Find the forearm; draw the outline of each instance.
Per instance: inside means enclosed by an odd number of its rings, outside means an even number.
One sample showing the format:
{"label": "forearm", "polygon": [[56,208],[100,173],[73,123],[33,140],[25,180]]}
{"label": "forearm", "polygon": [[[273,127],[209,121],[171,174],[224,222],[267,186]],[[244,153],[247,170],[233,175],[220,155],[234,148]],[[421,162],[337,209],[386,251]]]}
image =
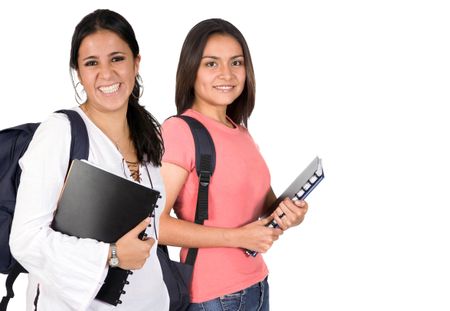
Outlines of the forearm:
{"label": "forearm", "polygon": [[46,288],[78,310],[83,310],[90,303],[106,277],[106,260],[108,248],[107,244],[88,239],[79,239],[61,234],[50,229],[44,228],[37,230],[20,225],[14,227],[14,232],[11,236],[11,249],[16,259]]}
{"label": "forearm", "polygon": [[187,179],[189,171],[185,169],[173,164],[163,162],[161,171],[164,179],[166,194],[166,204],[165,209],[160,217],[160,227],[159,240],[162,244],[192,248],[226,247],[254,249],[259,251],[268,249],[273,241],[277,238],[280,233],[273,229],[265,227],[266,221],[258,221],[236,228],[228,228],[210,227],[175,218],[171,216],[172,207]]}
{"label": "forearm", "polygon": [[178,219],[166,215],[162,215],[160,221],[160,231],[159,240],[161,244],[184,247],[191,248],[225,247],[242,247],[240,240],[242,228],[227,228],[209,227]]}

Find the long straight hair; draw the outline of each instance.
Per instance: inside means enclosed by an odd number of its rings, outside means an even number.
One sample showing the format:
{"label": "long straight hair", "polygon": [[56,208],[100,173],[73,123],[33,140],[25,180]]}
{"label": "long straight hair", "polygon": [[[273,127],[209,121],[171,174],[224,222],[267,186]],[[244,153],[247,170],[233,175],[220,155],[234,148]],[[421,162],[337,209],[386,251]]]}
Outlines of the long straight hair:
{"label": "long straight hair", "polygon": [[[128,100],[127,120],[130,130],[130,135],[137,152],[138,161],[142,163],[145,160],[157,166],[161,165],[162,154],[164,150],[160,127],[160,125],[157,121],[144,107],[139,104],[139,99],[141,90],[141,86],[136,76],[134,86]],[[139,46],[133,28],[123,16],[113,11],[105,9],[99,9],[85,16],[76,27],[72,37],[70,57],[70,68],[76,71],[79,69],[78,59],[79,49],[84,38],[100,30],[107,30],[112,31],[128,44],[135,59],[139,54]]]}
{"label": "long straight hair", "polygon": [[228,35],[236,39],[243,51],[244,61],[246,72],[246,81],[242,92],[227,108],[226,114],[230,118],[237,124],[247,127],[247,122],[253,110],[255,103],[255,78],[253,66],[249,49],[244,37],[238,29],[229,22],[222,19],[214,18],[201,21],[190,30],[186,37],[181,50],[176,77],[176,88],[175,101],[178,114],[182,114],[186,110],[192,107],[195,97],[194,85],[203,54],[204,49],[210,36],[214,34],[219,34]]}

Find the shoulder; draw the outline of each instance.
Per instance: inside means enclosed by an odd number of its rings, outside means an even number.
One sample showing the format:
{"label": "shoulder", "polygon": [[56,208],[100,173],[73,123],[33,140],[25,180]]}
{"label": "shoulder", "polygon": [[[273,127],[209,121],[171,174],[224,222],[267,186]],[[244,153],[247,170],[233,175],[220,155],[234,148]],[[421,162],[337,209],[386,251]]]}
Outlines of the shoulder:
{"label": "shoulder", "polygon": [[164,145],[164,153],[162,161],[179,165],[189,171],[193,167],[195,160],[195,146],[193,137],[188,124],[180,118],[174,117],[170,117],[163,122],[161,131]]}
{"label": "shoulder", "polygon": [[69,126],[69,120],[66,114],[63,113],[53,112],[41,123],[44,124],[50,124],[54,126],[61,126],[59,127]]}
{"label": "shoulder", "polygon": [[186,142],[193,142],[192,134],[188,124],[182,119],[174,116],[169,118],[164,121],[161,127],[162,136],[163,136],[164,143],[179,142],[183,141]]}
{"label": "shoulder", "polygon": [[[78,112],[82,109],[73,108],[75,109],[65,109],[65,111],[59,112],[54,112],[49,115],[41,124],[42,127],[48,127],[60,129],[70,129],[70,120],[78,121],[78,117],[74,119],[74,117],[78,116],[80,121],[81,120],[85,122],[83,116]],[[67,114],[71,114],[71,118],[70,119],[68,115]],[[67,113],[63,113],[67,111]]]}
{"label": "shoulder", "polygon": [[[47,146],[54,145],[54,148],[65,148],[68,144],[70,147],[72,133],[71,132],[71,124],[68,116],[64,113],[53,112],[44,120],[40,123],[33,136],[30,146],[37,145],[49,147]],[[77,111],[74,108],[73,111]],[[48,149],[53,150],[55,149]]]}
{"label": "shoulder", "polygon": [[58,142],[62,139],[70,137],[70,123],[68,118],[65,114],[59,113],[53,113],[43,120],[37,129],[34,137],[40,137],[43,139],[47,138],[48,139],[57,139]]}
{"label": "shoulder", "polygon": [[70,150],[71,137],[70,122],[66,115],[58,113],[52,113],[38,126],[28,147],[21,161],[21,165],[23,170],[23,165],[29,168],[26,164],[34,165],[37,167],[44,165],[49,166],[62,167],[67,166]]}
{"label": "shoulder", "polygon": [[180,131],[187,130],[189,129],[187,123],[182,119],[176,116],[171,116],[164,121],[162,125],[162,130],[167,132],[174,131]]}

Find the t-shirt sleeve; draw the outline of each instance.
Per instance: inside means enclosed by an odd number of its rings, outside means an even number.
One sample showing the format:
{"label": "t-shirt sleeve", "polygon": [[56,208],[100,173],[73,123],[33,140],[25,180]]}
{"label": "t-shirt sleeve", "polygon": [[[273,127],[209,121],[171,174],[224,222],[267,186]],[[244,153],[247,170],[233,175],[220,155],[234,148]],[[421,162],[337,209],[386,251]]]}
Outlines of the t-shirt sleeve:
{"label": "t-shirt sleeve", "polygon": [[165,149],[162,161],[180,166],[190,172],[195,168],[195,147],[192,134],[188,124],[183,120],[177,117],[173,117],[166,120],[162,125],[162,135]]}

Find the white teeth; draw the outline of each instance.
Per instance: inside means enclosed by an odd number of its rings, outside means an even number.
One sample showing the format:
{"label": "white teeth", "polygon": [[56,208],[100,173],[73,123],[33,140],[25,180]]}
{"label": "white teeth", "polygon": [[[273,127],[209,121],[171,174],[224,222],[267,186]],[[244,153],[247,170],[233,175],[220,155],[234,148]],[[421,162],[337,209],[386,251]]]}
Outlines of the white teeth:
{"label": "white teeth", "polygon": [[223,85],[219,86],[215,86],[215,88],[221,90],[225,90],[223,91],[229,90],[233,88],[233,86],[225,85],[221,86]]}
{"label": "white teeth", "polygon": [[104,87],[99,87],[100,91],[106,94],[110,94],[115,92],[119,89],[120,83],[117,83],[112,85]]}

